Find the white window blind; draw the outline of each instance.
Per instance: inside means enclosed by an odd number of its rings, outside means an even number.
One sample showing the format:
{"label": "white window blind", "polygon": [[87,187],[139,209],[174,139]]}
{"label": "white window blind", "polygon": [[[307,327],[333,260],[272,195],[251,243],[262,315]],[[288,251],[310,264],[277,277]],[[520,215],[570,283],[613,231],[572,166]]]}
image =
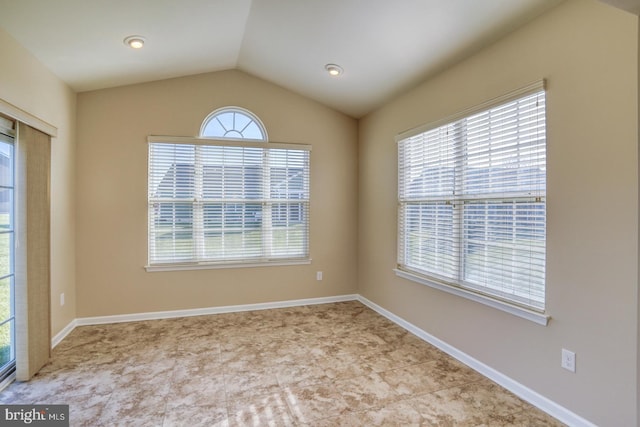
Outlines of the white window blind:
{"label": "white window blind", "polygon": [[469,111],[444,124],[440,123],[404,133],[398,137],[399,196],[398,253],[398,269],[423,276],[440,284],[461,288],[544,313],[545,301],[546,181],[546,145],[545,94],[542,83]]}
{"label": "white window blind", "polygon": [[148,202],[149,230],[149,265],[178,264],[254,263],[307,259],[309,255],[309,145],[255,143],[236,141],[220,141],[185,138],[150,137],[149,150]]}

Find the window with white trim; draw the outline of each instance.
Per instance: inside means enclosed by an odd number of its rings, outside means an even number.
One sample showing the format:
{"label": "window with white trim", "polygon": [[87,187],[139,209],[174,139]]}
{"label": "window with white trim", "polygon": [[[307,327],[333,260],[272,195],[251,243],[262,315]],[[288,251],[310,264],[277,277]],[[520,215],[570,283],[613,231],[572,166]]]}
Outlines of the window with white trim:
{"label": "window with white trim", "polygon": [[231,139],[258,140],[266,141],[268,139],[265,127],[261,122],[259,118],[247,110],[237,107],[224,107],[213,112],[206,117],[201,127],[200,135],[204,137]]}
{"label": "window with white trim", "polygon": [[311,147],[307,145],[274,143],[257,141],[255,129],[250,132],[248,138],[239,139],[249,127],[259,128],[261,137],[266,138],[266,132],[255,116],[234,107],[231,111],[221,110],[208,117],[202,127],[203,131],[213,128],[206,123],[214,121],[233,131],[228,141],[216,131],[212,134],[217,138],[198,138],[149,136],[148,217],[149,229],[148,269],[171,266],[200,267],[236,264],[293,263],[309,260],[309,158]]}
{"label": "window with white trim", "polygon": [[546,186],[546,131],[544,82],[539,83],[467,111],[451,119],[406,132],[398,136],[398,270],[419,278],[440,288],[450,287],[543,313],[545,308]]}

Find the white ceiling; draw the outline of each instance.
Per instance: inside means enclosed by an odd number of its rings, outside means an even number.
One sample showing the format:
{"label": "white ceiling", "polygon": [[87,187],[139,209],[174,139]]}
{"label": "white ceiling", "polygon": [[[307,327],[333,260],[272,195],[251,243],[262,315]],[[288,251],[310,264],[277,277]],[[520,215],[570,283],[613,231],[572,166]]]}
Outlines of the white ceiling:
{"label": "white ceiling", "polygon": [[[0,0],[0,26],[75,90],[84,91],[227,69],[238,69],[302,94],[354,117],[360,117],[376,108],[386,100],[492,42],[564,0],[152,0]],[[143,50],[135,51],[123,45],[123,38],[133,34],[142,35],[148,40]],[[326,63],[336,63],[344,67],[344,75],[333,79],[323,70]]]}

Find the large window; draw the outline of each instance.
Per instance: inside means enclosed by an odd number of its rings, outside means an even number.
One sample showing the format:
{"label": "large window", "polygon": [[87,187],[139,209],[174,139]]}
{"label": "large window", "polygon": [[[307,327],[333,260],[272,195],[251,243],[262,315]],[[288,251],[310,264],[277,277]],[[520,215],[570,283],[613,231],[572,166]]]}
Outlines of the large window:
{"label": "large window", "polygon": [[399,196],[399,235],[398,270],[437,285],[443,285],[540,312],[545,310],[546,159],[545,94],[542,82],[503,98],[468,111],[452,119],[406,132],[398,136]]}
{"label": "large window", "polygon": [[[196,266],[305,261],[309,255],[308,235],[309,231],[309,146],[251,141],[266,135],[260,123],[247,113],[235,109],[217,112],[223,117],[208,116],[202,129],[215,129],[214,136],[220,137],[221,125],[232,131],[233,140],[171,137],[149,137],[149,184],[148,188],[149,242],[149,264],[150,268],[177,265]],[[246,140],[239,140],[242,136],[241,130],[253,129]]]}

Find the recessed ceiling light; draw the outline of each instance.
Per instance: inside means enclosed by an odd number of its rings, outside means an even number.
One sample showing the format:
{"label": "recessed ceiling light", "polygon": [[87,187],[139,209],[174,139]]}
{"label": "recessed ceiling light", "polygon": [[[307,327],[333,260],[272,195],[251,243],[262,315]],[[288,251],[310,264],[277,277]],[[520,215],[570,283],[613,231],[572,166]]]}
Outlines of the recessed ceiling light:
{"label": "recessed ceiling light", "polygon": [[144,46],[145,40],[145,38],[141,36],[135,35],[131,35],[133,36],[129,36],[124,39],[124,44],[134,49],[140,49]]}
{"label": "recessed ceiling light", "polygon": [[340,75],[343,73],[343,69],[338,65],[334,64],[327,64],[326,63],[325,68],[330,75],[335,77]]}

